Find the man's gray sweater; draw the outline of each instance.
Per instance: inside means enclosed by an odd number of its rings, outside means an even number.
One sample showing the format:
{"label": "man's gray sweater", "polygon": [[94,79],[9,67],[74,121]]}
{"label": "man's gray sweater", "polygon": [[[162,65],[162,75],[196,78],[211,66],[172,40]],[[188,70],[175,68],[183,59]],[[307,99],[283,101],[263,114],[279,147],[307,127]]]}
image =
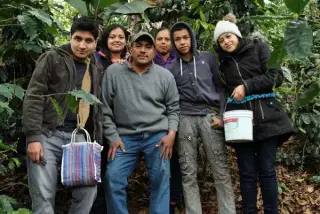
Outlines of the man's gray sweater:
{"label": "man's gray sweater", "polygon": [[102,82],[102,95],[104,122],[103,121],[104,135],[109,144],[120,141],[120,135],[130,135],[139,134],[145,132],[153,133],[161,131],[170,130],[177,131],[180,111],[179,104],[179,95],[173,75],[167,70],[153,63],[149,70],[140,75],[132,69],[129,63],[123,64],[113,64],[109,66],[104,74]]}

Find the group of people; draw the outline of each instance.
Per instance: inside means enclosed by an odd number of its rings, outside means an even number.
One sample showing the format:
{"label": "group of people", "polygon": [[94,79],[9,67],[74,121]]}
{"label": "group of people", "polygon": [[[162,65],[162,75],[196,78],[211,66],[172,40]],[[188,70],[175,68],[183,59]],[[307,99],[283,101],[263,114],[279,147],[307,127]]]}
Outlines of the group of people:
{"label": "group of people", "polygon": [[[116,24],[107,27],[98,39],[98,28],[93,20],[87,17],[80,17],[74,21],[71,28],[69,44],[48,51],[40,56],[28,87],[23,107],[23,126],[27,141],[28,169],[28,177],[33,213],[50,214],[54,213],[58,166],[61,164],[62,146],[70,142],[72,132],[79,124],[76,114],[67,108],[65,93],[72,90],[85,88],[100,99],[103,104],[91,106],[85,120],[80,120],[81,125],[87,129],[95,140],[101,144],[110,145],[101,152],[106,156],[102,184],[98,189],[102,190],[108,214],[127,214],[127,196],[128,178],[134,171],[142,154],[145,160],[150,180],[150,203],[149,214],[165,214],[174,213],[172,207],[184,207],[187,214],[202,214],[200,193],[197,178],[197,159],[199,142],[202,142],[214,177],[219,210],[220,214],[236,214],[233,188],[228,165],[228,157],[224,137],[222,116],[225,111],[247,109],[254,113],[253,142],[237,143],[228,144],[235,149],[239,166],[241,194],[244,214],[257,213],[257,185],[259,180],[265,214],[278,214],[278,197],[275,164],[277,147],[289,137],[293,129],[288,117],[274,95],[273,88],[280,86],[284,79],[281,70],[266,66],[271,51],[266,44],[259,40],[251,40],[243,38],[235,22],[235,16],[229,15],[217,23],[214,33],[214,40],[217,45],[216,53],[198,51],[195,34],[187,23],[177,22],[170,28],[160,28],[153,36],[147,32],[140,32],[134,35],[129,35],[123,26]],[[88,214],[96,200],[98,186],[80,186],[72,189],[72,201],[69,213]],[[63,118],[59,118],[49,98],[52,93],[62,111]],[[79,141],[84,140],[84,134],[78,133],[76,137]],[[40,165],[41,159],[45,159],[48,164]]]}

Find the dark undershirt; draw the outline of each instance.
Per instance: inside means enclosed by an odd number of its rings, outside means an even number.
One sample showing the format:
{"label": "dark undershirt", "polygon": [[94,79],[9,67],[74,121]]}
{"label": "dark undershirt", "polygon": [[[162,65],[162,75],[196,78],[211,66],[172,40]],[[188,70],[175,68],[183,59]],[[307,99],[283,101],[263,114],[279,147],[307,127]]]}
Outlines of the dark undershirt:
{"label": "dark undershirt", "polygon": [[[77,115],[74,113],[69,109],[66,115],[66,117],[63,124],[57,127],[58,130],[68,132],[72,132],[77,126]],[[80,90],[82,86],[82,82],[86,69],[86,63],[75,60],[74,61],[76,69],[76,89],[79,90]],[[91,105],[90,107],[90,114],[87,124],[91,122],[89,121],[92,117],[91,116],[92,111],[91,110]],[[91,80],[91,86],[92,84],[92,78]],[[92,76],[91,73],[90,71],[90,76]]]}

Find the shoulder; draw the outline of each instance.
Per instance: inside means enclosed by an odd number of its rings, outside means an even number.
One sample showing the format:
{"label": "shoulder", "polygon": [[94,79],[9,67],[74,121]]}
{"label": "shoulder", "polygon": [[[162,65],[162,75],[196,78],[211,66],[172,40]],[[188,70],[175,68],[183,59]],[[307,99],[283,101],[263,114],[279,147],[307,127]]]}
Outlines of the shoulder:
{"label": "shoulder", "polygon": [[173,78],[173,76],[171,72],[167,69],[160,66],[154,63],[152,66],[152,68],[157,76],[161,79],[169,79]]}
{"label": "shoulder", "polygon": [[128,67],[127,63],[122,64],[118,63],[114,63],[107,67],[107,68],[105,72],[105,76],[112,77],[118,76],[124,72],[124,71],[128,69]]}

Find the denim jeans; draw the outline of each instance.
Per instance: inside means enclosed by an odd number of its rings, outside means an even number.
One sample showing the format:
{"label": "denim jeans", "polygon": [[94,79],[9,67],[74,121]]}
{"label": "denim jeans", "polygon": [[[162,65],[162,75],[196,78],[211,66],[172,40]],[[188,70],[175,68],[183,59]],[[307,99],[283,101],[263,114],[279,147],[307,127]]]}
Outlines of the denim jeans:
{"label": "denim jeans", "polygon": [[[71,142],[71,133],[59,131],[56,131],[53,135],[49,137],[45,135],[41,136],[41,143],[45,158],[48,163],[44,166],[32,162],[28,157],[27,159],[28,181],[30,194],[32,199],[32,213],[37,214],[54,214],[55,200],[58,171],[58,168],[61,163],[62,157],[62,146]],[[95,199],[97,190],[96,185],[92,186],[84,186],[73,188],[72,193],[72,204],[69,213],[80,214],[88,214]],[[76,141],[85,141],[84,135],[80,134],[76,136]]]}
{"label": "denim jeans", "polygon": [[202,214],[200,195],[197,179],[197,171],[198,167],[197,164],[198,136],[204,144],[204,148],[209,162],[213,171],[213,175],[215,182],[215,187],[217,192],[218,206],[220,214],[236,214],[234,196],[230,174],[229,172],[228,161],[224,139],[223,131],[214,129],[211,126],[212,117],[215,113],[204,116],[198,116],[180,115],[179,129],[178,134],[178,140],[177,145],[181,170],[184,196],[187,214]]}
{"label": "denim jeans", "polygon": [[244,214],[257,214],[257,179],[259,179],[263,199],[264,213],[267,214],[278,214],[278,194],[276,173],[275,168],[276,154],[278,143],[278,137],[274,137],[261,141],[247,143],[235,144],[234,147],[236,151],[240,176],[240,185],[241,193],[242,197],[243,209]]}
{"label": "denim jeans", "polygon": [[105,176],[105,188],[107,204],[107,214],[128,214],[127,205],[126,189],[128,185],[128,178],[135,169],[140,159],[140,153],[142,152],[145,158],[151,187],[150,202],[150,206],[149,213],[154,214],[169,214],[170,184],[170,161],[165,161],[164,158],[160,158],[160,154],[162,147],[156,147],[156,144],[168,133],[165,131],[155,133],[144,133],[136,135],[124,136],[120,136],[125,148],[125,152],[122,152],[120,148],[117,149],[115,159],[108,163]]}

